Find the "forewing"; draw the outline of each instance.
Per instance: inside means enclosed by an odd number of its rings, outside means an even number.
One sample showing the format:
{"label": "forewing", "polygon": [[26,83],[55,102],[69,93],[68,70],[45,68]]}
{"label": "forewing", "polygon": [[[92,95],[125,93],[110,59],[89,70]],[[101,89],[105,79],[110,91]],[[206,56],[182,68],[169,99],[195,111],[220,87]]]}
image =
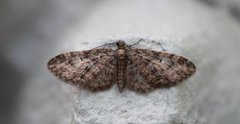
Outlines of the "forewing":
{"label": "forewing", "polygon": [[[172,86],[185,80],[189,77],[195,72],[196,68],[194,64],[190,61],[184,57],[169,53],[163,52],[159,52],[150,50],[142,49],[131,49],[128,53],[129,58],[130,62],[131,60],[139,71],[140,69],[141,77],[133,77],[136,79],[140,78],[144,78],[146,82],[145,84],[150,84],[153,88],[158,87],[165,87]],[[136,81],[135,81],[135,83],[140,83]],[[128,70],[126,71],[130,71],[132,70]],[[128,83],[132,83],[134,82],[130,82]]]}
{"label": "forewing", "polygon": [[91,49],[93,50],[85,51],[80,51],[72,52],[61,54],[51,59],[48,63],[48,69],[52,72],[58,77],[68,83],[72,85],[80,87],[84,87],[94,91],[98,90],[105,89],[111,86],[116,78],[116,61],[113,56],[114,56],[114,51],[111,49]]}
{"label": "forewing", "polygon": [[153,88],[151,84],[149,84],[147,79],[143,72],[142,72],[141,68],[139,68],[136,62],[131,61],[131,59],[128,59],[127,69],[126,74],[127,72],[126,76],[127,74],[126,78],[126,82],[128,87],[129,88],[136,91],[145,92],[149,91]]}

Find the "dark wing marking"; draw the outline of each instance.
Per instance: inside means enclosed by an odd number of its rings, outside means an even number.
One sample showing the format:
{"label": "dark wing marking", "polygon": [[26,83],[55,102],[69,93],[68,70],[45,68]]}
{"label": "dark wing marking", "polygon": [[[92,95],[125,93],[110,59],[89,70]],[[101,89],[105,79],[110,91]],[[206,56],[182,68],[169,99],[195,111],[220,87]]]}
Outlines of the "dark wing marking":
{"label": "dark wing marking", "polygon": [[[138,70],[140,70],[141,76],[146,82],[143,84],[149,84],[153,87],[165,87],[172,86],[185,80],[189,77],[195,72],[196,68],[194,64],[190,61],[183,57],[173,54],[163,52],[159,52],[150,50],[142,49],[132,49],[128,51],[129,61],[132,61]],[[142,85],[142,82],[133,81],[129,79],[127,80],[130,81],[126,83],[141,83]],[[129,71],[134,72],[131,70],[126,70]],[[140,78],[138,77],[134,77],[135,78]],[[129,77],[129,78],[133,78],[133,77]],[[133,68],[128,68],[131,69]]]}
{"label": "dark wing marking", "polygon": [[61,54],[51,59],[48,63],[48,69],[52,72],[58,77],[68,83],[75,86],[84,87],[94,91],[109,88],[107,87],[113,86],[112,85],[116,78],[116,61],[114,57],[114,51],[111,49],[91,49],[93,50],[84,51],[80,51],[72,52]]}

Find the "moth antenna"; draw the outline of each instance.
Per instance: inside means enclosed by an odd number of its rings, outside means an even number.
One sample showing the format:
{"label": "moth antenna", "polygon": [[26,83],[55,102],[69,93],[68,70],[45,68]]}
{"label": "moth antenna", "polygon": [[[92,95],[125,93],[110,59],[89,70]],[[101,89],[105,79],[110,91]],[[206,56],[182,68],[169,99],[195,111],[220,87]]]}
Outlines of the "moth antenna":
{"label": "moth antenna", "polygon": [[155,44],[160,46],[163,52],[164,51],[168,51],[165,49],[164,48],[160,42],[157,42],[153,40],[151,42]]}
{"label": "moth antenna", "polygon": [[94,49],[95,49],[106,46],[111,45],[112,45],[112,46],[116,44],[118,42],[114,42],[110,43],[106,43],[103,45],[93,48]]}
{"label": "moth antenna", "polygon": [[131,47],[135,45],[138,44],[145,39],[140,38],[137,42],[130,45],[128,46]]}

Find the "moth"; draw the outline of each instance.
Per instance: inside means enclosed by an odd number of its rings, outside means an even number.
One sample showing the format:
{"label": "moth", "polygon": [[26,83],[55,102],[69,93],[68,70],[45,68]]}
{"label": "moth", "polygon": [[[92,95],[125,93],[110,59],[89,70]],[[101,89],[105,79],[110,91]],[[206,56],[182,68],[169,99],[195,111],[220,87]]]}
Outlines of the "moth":
{"label": "moth", "polygon": [[116,49],[110,48],[94,48],[90,50],[82,51],[77,51],[65,53],[58,55],[50,60],[47,65],[48,69],[59,78],[67,83],[80,88],[84,88],[88,89],[92,91],[97,91],[104,90],[110,88],[116,82],[120,93],[127,87],[128,89],[141,92],[146,92],[162,87],[170,87],[180,83],[188,78],[195,73],[196,69],[195,65],[190,61],[184,57],[163,51],[160,52],[147,49],[132,48],[133,45],[127,45],[124,41],[120,40],[114,43],[116,45]]}

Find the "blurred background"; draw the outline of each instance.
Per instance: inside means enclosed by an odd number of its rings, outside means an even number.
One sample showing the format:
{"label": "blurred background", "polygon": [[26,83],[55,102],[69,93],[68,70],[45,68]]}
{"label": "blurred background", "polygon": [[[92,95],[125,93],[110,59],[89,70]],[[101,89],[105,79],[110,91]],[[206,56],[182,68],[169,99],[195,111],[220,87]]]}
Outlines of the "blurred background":
{"label": "blurred background", "polygon": [[[100,9],[111,5],[107,3],[115,3],[108,0],[50,0],[0,0],[0,75],[1,79],[0,94],[0,124],[33,124],[37,121],[43,124],[47,124],[66,123],[58,118],[65,114],[63,110],[69,111],[69,110],[61,108],[67,96],[60,97],[65,94],[58,90],[62,88],[53,88],[57,85],[52,83],[49,74],[46,70],[46,63],[50,58],[59,53],[65,51],[59,46],[62,37],[70,32],[77,26],[80,28],[85,26],[86,22],[91,21],[91,15]],[[224,124],[228,123],[235,124],[240,124],[240,91],[240,84],[239,80],[240,72],[240,66],[236,63],[240,62],[240,4],[240,0],[182,0],[181,2],[176,0],[160,0],[159,4],[167,7],[163,10],[171,11],[188,8],[187,10],[191,12],[190,6],[198,6],[200,13],[211,16],[207,20],[211,20],[212,15],[218,15],[218,19],[214,20],[218,24],[223,18],[224,22],[220,24],[216,27],[221,35],[216,35],[219,33],[214,31],[216,42],[210,42],[212,35],[207,33],[201,36],[206,36],[206,42],[195,40],[204,47],[200,49],[210,52],[219,52],[217,55],[211,53],[212,56],[204,57],[208,53],[196,50],[195,54],[201,57],[195,56],[196,60],[201,60],[200,66],[201,72],[196,78],[198,84],[193,85],[194,98],[193,99],[193,110],[197,111],[197,123],[216,124]],[[145,1],[145,8],[152,9],[152,6]],[[198,18],[193,12],[187,17]],[[174,19],[170,21],[165,21],[166,25],[171,25]],[[146,12],[140,16],[143,16],[152,14]],[[140,1],[132,1],[130,4],[138,3]],[[210,62],[211,57],[215,57],[219,56]],[[220,76],[212,78],[211,74]],[[207,82],[201,84],[200,80]],[[173,35],[178,37],[178,32]],[[198,20],[205,20],[203,17]],[[171,3],[176,5],[171,7]],[[187,38],[194,39],[192,36]],[[190,32],[185,32],[187,33],[191,36]],[[201,59],[210,59],[205,61]],[[198,30],[197,24],[195,29]],[[172,30],[177,30],[172,27]],[[221,41],[217,42],[218,38]],[[218,81],[221,77],[221,82]],[[48,89],[44,90],[45,86]],[[126,3],[128,1],[121,1]],[[205,26],[211,26],[211,24]]]}

